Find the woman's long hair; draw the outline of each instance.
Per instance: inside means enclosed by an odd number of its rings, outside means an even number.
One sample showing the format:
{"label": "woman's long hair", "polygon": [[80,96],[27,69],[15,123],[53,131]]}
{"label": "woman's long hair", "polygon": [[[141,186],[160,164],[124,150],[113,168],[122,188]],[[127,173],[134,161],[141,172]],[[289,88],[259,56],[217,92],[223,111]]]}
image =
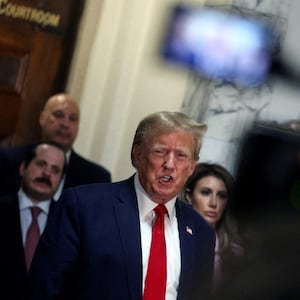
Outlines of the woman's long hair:
{"label": "woman's long hair", "polygon": [[219,239],[219,249],[218,254],[221,256],[228,254],[235,251],[235,247],[239,247],[242,242],[238,232],[236,221],[231,211],[232,200],[234,195],[234,179],[230,172],[222,166],[218,164],[214,163],[198,163],[195,168],[194,172],[188,179],[185,185],[184,190],[184,197],[187,202],[187,195],[192,195],[196,185],[199,180],[205,177],[210,176],[216,177],[224,182],[227,192],[228,197],[227,200],[227,204],[220,220],[217,222],[215,230],[217,235]]}

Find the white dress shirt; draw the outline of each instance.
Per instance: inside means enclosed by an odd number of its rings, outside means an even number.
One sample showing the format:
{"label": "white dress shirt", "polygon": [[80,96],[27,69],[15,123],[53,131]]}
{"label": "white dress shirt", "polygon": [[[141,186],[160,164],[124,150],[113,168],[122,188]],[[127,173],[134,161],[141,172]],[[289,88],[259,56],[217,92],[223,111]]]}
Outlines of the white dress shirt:
{"label": "white dress shirt", "polygon": [[[165,235],[167,254],[167,273],[166,300],[176,300],[181,266],[181,259],[178,226],[175,207],[176,197],[165,204],[168,212],[165,216]],[[135,188],[137,196],[139,212],[141,233],[142,254],[143,272],[143,291],[146,277],[152,236],[152,229],[155,218],[155,212],[152,210],[159,204],[152,201],[141,185],[138,178],[136,173],[134,180]]]}
{"label": "white dress shirt", "polygon": [[29,227],[32,221],[32,217],[31,208],[32,206],[38,206],[41,210],[41,211],[38,217],[38,223],[40,231],[40,235],[44,231],[46,224],[48,216],[50,205],[51,200],[39,201],[38,205],[34,205],[32,202],[23,191],[21,188],[18,192],[19,203],[20,215],[21,228],[23,245],[25,245],[26,235]]}

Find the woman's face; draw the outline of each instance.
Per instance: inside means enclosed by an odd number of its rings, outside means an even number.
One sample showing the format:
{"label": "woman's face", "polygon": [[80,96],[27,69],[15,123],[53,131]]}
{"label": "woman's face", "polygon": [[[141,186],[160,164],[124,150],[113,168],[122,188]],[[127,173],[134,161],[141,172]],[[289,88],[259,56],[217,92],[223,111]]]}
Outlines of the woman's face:
{"label": "woman's face", "polygon": [[208,176],[200,179],[196,184],[194,190],[189,193],[187,197],[192,204],[195,210],[196,210],[215,228],[217,223],[221,218],[223,214],[227,204],[228,198],[228,193],[225,185],[223,181],[216,177],[212,176]]}

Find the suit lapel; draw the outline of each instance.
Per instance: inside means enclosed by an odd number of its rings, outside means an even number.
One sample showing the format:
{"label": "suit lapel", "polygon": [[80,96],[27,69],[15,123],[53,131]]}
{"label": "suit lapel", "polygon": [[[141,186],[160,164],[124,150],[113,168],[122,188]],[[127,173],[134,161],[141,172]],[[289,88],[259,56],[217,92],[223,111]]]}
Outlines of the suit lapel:
{"label": "suit lapel", "polygon": [[26,262],[25,263],[24,249],[22,239],[21,225],[20,218],[20,213],[17,194],[12,198],[11,205],[11,213],[12,214],[8,213],[9,216],[12,216],[11,221],[11,226],[9,226],[11,230],[11,232],[15,232],[16,233],[15,237],[12,237],[13,241],[14,239],[15,246],[19,254],[18,256],[20,260],[20,264],[21,264],[20,268],[24,269],[27,273]]}
{"label": "suit lapel", "polygon": [[123,247],[123,251],[124,253],[128,284],[130,293],[130,299],[142,299],[142,266],[141,247],[140,228],[139,217],[136,193],[135,193],[133,177],[126,182],[126,183],[119,193],[119,198],[114,207],[118,226]]}
{"label": "suit lapel", "polygon": [[53,213],[56,203],[56,201],[52,199],[51,198],[49,210],[49,215]]}
{"label": "suit lapel", "polygon": [[77,163],[76,156],[72,149],[71,151],[70,157],[69,159],[67,171],[65,174],[65,179],[63,187],[63,191],[64,190],[70,187],[71,187],[72,184],[74,180],[74,175],[75,177],[77,173],[75,167]]}

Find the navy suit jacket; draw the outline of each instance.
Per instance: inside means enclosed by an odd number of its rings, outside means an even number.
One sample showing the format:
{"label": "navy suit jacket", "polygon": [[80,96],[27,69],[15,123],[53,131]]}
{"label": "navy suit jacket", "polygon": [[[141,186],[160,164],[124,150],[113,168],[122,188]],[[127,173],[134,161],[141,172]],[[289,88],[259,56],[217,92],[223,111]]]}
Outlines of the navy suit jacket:
{"label": "navy suit jacket", "polygon": [[[26,265],[22,240],[19,206],[17,194],[11,194],[0,198],[0,236],[1,240],[0,253],[0,274],[1,298],[17,300],[22,300],[29,299],[28,286],[28,275]],[[50,215],[52,213],[55,205],[55,201],[51,201],[49,213]]]}
{"label": "navy suit jacket", "polygon": [[[139,216],[133,177],[127,180],[110,184],[93,184],[67,190],[57,204],[55,212],[52,216],[50,222],[41,239],[34,257],[30,273],[33,296],[33,300],[75,299],[90,300],[96,299],[101,300],[142,300],[142,257]],[[178,290],[178,300],[195,300],[204,299],[211,289],[214,260],[215,234],[211,226],[194,210],[182,201],[177,200],[176,205],[181,255],[181,271]]]}
{"label": "navy suit jacket", "polygon": [[[12,193],[19,190],[21,179],[19,172],[19,167],[22,161],[30,150],[35,146],[31,144],[10,148],[0,148],[0,196]],[[111,175],[109,171],[97,164],[87,160],[72,150],[63,188],[64,189],[90,183],[105,182],[111,182]]]}

